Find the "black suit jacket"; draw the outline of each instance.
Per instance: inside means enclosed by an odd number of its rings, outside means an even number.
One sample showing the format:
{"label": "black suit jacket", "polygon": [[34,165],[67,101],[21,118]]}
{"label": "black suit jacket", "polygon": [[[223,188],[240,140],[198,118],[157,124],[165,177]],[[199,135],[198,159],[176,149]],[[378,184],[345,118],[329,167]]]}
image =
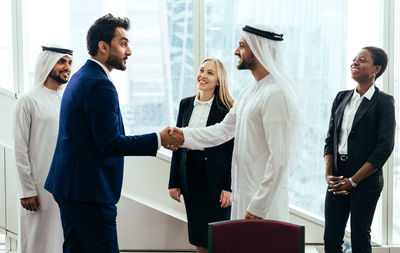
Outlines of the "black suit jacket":
{"label": "black suit jacket", "polygon": [[[348,153],[349,157],[356,165],[354,169],[351,173],[352,176],[358,171],[365,162],[370,162],[378,171],[375,173],[382,174],[381,169],[389,157],[394,147],[395,123],[394,98],[375,87],[375,91],[370,101],[364,97],[355,115],[351,131],[348,137]],[[340,134],[343,115],[346,106],[351,99],[354,90],[346,90],[338,93],[333,103],[331,113],[328,132],[325,142],[324,154],[333,154],[333,158],[334,164],[333,171],[334,175],[339,173],[337,166],[338,150],[338,146]]]}
{"label": "black suit jacket", "polygon": [[[211,197],[215,199],[219,199],[221,190],[231,191],[231,170],[232,156],[234,140],[233,139],[216,147],[206,148],[205,147],[206,165],[209,192]],[[188,188],[188,184],[186,174],[186,147],[173,152],[171,163],[169,184],[168,188],[180,188],[184,196],[189,197]],[[194,106],[195,95],[181,100],[178,114],[177,127],[184,127],[188,126]],[[213,101],[208,118],[206,126],[213,125],[222,121],[229,110],[224,110],[218,107],[215,97]]]}

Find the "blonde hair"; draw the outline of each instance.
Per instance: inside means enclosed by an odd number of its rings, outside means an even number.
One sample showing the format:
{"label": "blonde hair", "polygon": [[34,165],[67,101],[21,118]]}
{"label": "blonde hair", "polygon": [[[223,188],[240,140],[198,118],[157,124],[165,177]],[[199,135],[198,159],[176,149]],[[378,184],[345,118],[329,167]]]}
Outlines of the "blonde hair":
{"label": "blonde hair", "polygon": [[201,63],[203,64],[208,61],[213,61],[216,65],[217,74],[218,82],[214,92],[216,101],[218,107],[229,110],[233,106],[234,100],[230,93],[228,86],[228,82],[227,73],[224,65],[219,59],[213,58],[207,58]]}

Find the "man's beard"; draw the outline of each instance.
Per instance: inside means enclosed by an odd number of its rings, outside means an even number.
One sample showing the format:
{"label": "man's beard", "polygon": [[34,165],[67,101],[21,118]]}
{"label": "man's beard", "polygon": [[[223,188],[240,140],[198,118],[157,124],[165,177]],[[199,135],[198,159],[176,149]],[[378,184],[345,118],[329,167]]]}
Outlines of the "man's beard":
{"label": "man's beard", "polygon": [[57,82],[61,84],[64,84],[68,82],[68,77],[67,79],[63,79],[61,76],[61,74],[64,72],[60,72],[58,75],[55,70],[52,70],[49,75],[49,77],[56,81]]}
{"label": "man's beard", "polygon": [[250,70],[254,69],[256,65],[255,61],[255,57],[256,56],[252,55],[248,57],[248,60],[246,60],[242,58],[242,59],[241,63],[237,65],[237,69],[243,70],[246,69],[250,69]]}
{"label": "man's beard", "polygon": [[[107,64],[113,68],[116,69],[120,70],[124,70],[126,69],[126,65],[124,65],[123,60],[125,60],[121,58],[114,55],[110,54],[107,60],[106,59],[106,64]],[[127,60],[127,57],[126,58]]]}

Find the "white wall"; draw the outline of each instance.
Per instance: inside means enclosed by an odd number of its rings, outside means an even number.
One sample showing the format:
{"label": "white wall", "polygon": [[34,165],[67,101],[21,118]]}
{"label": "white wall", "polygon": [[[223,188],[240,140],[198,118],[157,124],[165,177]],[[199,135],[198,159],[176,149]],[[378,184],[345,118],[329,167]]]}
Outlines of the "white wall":
{"label": "white wall", "polygon": [[0,95],[0,144],[2,144],[6,146],[12,146],[12,132],[13,116],[15,108],[16,103],[16,99],[11,95],[7,94],[7,95],[1,92]]}
{"label": "white wall", "polygon": [[140,250],[141,249],[169,250],[178,249],[194,249],[188,242],[186,219],[184,207],[183,203],[180,204],[169,197],[168,190],[169,169],[170,163],[166,159],[150,157],[126,157],[122,197],[118,205],[118,212],[117,225],[120,249]]}
{"label": "white wall", "polygon": [[6,208],[5,189],[5,171],[4,160],[4,149],[0,144],[0,228],[5,229],[6,227],[6,216],[5,212]]}
{"label": "white wall", "polygon": [[4,228],[6,232],[16,234],[17,232],[17,191],[16,182],[15,165],[12,151],[10,147],[12,146],[12,127],[13,117],[16,101],[15,97],[10,93],[0,92],[0,118],[1,122],[0,127],[0,197],[0,227]]}
{"label": "white wall", "polygon": [[18,232],[18,221],[17,210],[19,206],[17,191],[17,174],[15,160],[15,156],[13,150],[9,147],[5,147],[5,171],[6,201],[6,227],[7,231],[12,233],[16,235]]}
{"label": "white wall", "polygon": [[187,229],[186,223],[169,215],[132,200],[132,199],[122,196],[120,201],[117,206],[118,210],[117,222],[118,238],[120,250],[143,250],[150,249],[159,250],[194,249],[188,242]]}

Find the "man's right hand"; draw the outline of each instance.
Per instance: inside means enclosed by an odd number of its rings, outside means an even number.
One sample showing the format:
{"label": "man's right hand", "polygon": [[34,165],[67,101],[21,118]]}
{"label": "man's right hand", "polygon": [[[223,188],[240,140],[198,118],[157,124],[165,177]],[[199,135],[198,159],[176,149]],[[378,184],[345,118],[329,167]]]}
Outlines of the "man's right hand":
{"label": "man's right hand", "polygon": [[34,197],[23,198],[20,200],[22,207],[30,211],[35,211],[39,210],[40,206],[40,202],[38,196],[32,196]]}
{"label": "man's right hand", "polygon": [[184,137],[182,131],[178,130],[180,131],[173,130],[176,128],[167,127],[162,131],[160,133],[161,141],[161,145],[165,148],[172,150],[176,150],[181,146],[183,145],[184,141]]}

